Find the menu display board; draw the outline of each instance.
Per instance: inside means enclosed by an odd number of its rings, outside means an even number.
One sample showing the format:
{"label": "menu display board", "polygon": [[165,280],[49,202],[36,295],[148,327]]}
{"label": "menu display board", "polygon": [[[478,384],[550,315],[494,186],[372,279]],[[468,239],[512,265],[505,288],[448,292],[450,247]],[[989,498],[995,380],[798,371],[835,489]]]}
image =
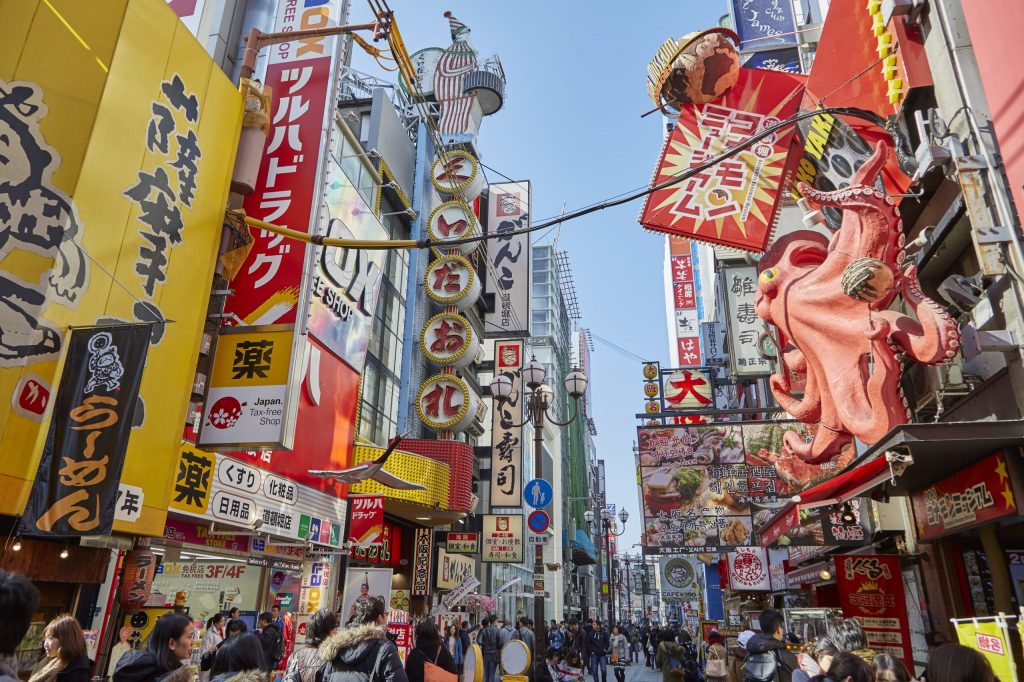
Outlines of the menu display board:
{"label": "menu display board", "polygon": [[[638,428],[639,456],[645,520],[646,541],[644,551],[650,554],[711,553],[757,544],[752,537],[792,496],[835,475],[855,454],[846,452],[827,464],[810,464],[788,452],[783,443],[785,433],[794,432],[806,440],[812,435],[805,425],[792,421],[782,422],[739,422],[710,425],[686,425],[643,427]],[[828,542],[822,522],[812,529],[794,528],[779,545],[822,545]]]}

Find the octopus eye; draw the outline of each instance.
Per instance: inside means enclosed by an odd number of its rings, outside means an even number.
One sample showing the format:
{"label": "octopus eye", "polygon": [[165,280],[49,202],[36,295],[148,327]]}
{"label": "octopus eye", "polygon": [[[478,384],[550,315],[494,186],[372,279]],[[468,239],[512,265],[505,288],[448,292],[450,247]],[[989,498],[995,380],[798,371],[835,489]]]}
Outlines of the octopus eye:
{"label": "octopus eye", "polygon": [[766,283],[770,282],[775,279],[778,275],[778,270],[775,268],[769,268],[760,273],[759,279],[762,283]]}

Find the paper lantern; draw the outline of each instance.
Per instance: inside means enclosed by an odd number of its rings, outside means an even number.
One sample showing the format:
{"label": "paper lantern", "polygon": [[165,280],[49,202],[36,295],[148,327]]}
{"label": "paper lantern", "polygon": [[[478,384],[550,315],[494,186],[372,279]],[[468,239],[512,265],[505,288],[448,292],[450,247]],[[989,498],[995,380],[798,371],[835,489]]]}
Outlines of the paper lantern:
{"label": "paper lantern", "polygon": [[127,555],[124,562],[124,575],[121,587],[121,602],[123,607],[128,610],[141,609],[149,599],[157,567],[157,556],[148,549],[131,550]]}

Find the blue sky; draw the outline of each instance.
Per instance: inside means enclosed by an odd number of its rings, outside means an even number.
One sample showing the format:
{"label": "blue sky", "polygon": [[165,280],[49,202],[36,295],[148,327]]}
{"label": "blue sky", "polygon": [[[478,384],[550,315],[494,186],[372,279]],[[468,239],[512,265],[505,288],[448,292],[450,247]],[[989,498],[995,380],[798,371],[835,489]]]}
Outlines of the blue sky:
{"label": "blue sky", "polygon": [[[726,10],[726,0],[644,0],[634,3],[574,0],[502,2],[486,1],[389,0],[409,51],[449,45],[450,35],[443,13],[448,9],[472,30],[471,41],[482,58],[499,54],[508,79],[506,106],[496,114],[484,119],[479,140],[482,162],[510,177],[532,181],[534,222],[560,214],[564,202],[568,211],[648,184],[662,144],[660,116],[639,117],[652,106],[646,95],[646,65],[665,38],[712,26]],[[580,324],[599,336],[645,358],[668,362],[662,276],[663,238],[643,231],[636,221],[642,200],[566,222],[560,230],[558,246],[570,254],[583,318]],[[609,502],[628,509],[631,517],[619,542],[620,552],[639,542],[642,523],[635,480],[632,447],[636,435],[634,414],[642,410],[640,363],[596,341],[591,374],[599,456],[606,460]],[[380,72],[356,50],[353,66],[375,74]],[[367,20],[366,6],[355,0],[351,16],[353,23]]]}

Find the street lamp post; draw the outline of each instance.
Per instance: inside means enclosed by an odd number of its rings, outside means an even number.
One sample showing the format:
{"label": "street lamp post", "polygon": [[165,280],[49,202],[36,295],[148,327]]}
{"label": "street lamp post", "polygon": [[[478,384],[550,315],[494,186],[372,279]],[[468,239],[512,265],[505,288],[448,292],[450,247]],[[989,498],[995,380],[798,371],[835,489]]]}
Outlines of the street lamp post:
{"label": "street lamp post", "polygon": [[611,511],[606,506],[601,509],[597,518],[592,510],[587,510],[583,516],[594,532],[596,522],[596,535],[605,535],[606,545],[605,544],[606,554],[608,590],[609,601],[608,606],[608,627],[610,628],[615,621],[614,596],[612,570],[611,536],[621,536],[625,531],[625,526],[629,515],[626,509],[622,508],[619,513],[619,518],[623,525],[622,531],[616,532],[612,529],[614,517]]}
{"label": "street lamp post", "polygon": [[[541,478],[543,469],[543,434],[545,419],[556,426],[568,426],[578,417],[578,401],[586,391],[587,378],[584,373],[575,368],[564,377],[563,383],[567,392],[573,399],[573,414],[566,422],[560,422],[547,413],[554,397],[554,391],[545,384],[545,368],[534,358],[521,369],[522,380],[531,391],[526,402],[526,421],[513,426],[521,426],[532,422],[534,431],[534,469],[536,478]],[[544,594],[535,590],[534,601],[534,619],[535,649],[533,656],[536,680],[539,666],[546,665],[546,642],[544,606]],[[514,386],[512,374],[508,373],[495,374],[490,384],[492,398],[500,405],[511,398]],[[536,544],[534,559],[534,577],[544,579],[543,545]]]}
{"label": "street lamp post", "polygon": [[630,583],[631,577],[630,562],[631,564],[631,558],[629,554],[625,555],[626,573],[626,590],[627,610],[626,623],[631,622],[632,616],[632,599]]}

